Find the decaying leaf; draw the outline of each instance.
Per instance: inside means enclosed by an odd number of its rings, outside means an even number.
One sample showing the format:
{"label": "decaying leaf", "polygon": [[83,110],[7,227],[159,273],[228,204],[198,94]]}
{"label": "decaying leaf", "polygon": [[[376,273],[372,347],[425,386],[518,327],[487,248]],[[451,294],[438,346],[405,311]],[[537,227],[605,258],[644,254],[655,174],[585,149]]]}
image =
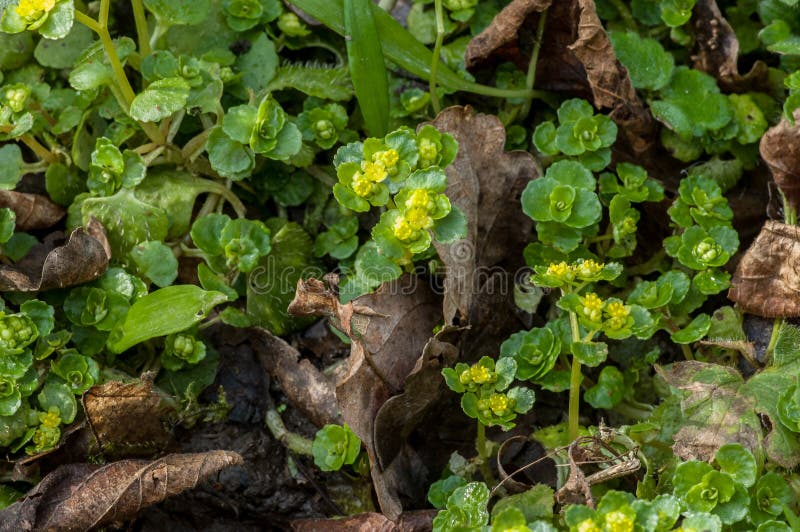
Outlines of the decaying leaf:
{"label": "decaying leaf", "polygon": [[88,282],[100,276],[107,269],[111,254],[104,227],[93,217],[86,226],[74,229],[65,244],[59,246],[55,244],[64,237],[62,233],[55,233],[48,236],[43,243],[34,247],[28,255],[13,266],[0,266],[0,291],[9,291],[32,292],[72,286]]}
{"label": "decaying leaf", "polygon": [[137,460],[123,460],[103,466],[88,464],[71,464],[62,466],[45,477],[25,498],[0,512],[0,532],[15,532],[35,530],[50,531],[81,531],[123,522],[134,518],[141,509],[192,488],[227,467],[242,463],[241,455],[227,451],[210,451],[196,454],[172,454],[155,461]]}
{"label": "decaying leaf", "polygon": [[380,408],[394,395],[404,389],[407,377],[412,373],[434,328],[441,320],[441,302],[426,283],[419,277],[405,275],[395,281],[383,284],[377,291],[343,305],[339,303],[336,291],[336,279],[328,276],[328,284],[314,279],[299,282],[295,299],[290,306],[290,314],[329,316],[334,324],[349,336],[352,342],[347,366],[336,386],[336,398],[342,421],[348,424],[365,445],[370,460],[373,483],[382,512],[390,519],[396,519],[403,511],[403,498],[424,499],[425,483],[419,478],[425,468],[409,446],[403,447],[387,470],[382,467],[376,451],[375,420]]}
{"label": "decaying leaf", "polygon": [[692,25],[695,31],[696,52],[692,59],[694,68],[715,76],[724,92],[742,92],[752,90],[763,90],[768,92],[768,66],[762,61],[756,61],[749,72],[743,76],[738,70],[739,42],[732,27],[723,16],[715,0],[698,0],[693,10]]}
{"label": "decaying leaf", "polygon": [[107,456],[144,456],[165,450],[171,439],[170,431],[166,429],[168,415],[173,409],[167,396],[155,389],[152,382],[148,380],[137,380],[132,382],[109,381],[88,390],[84,395],[82,400],[88,426],[101,454]]}
{"label": "decaying leaf", "polygon": [[437,512],[433,510],[422,510],[402,513],[394,522],[380,513],[364,513],[340,519],[305,519],[293,521],[291,525],[293,532],[425,532],[431,529],[433,519]]}
{"label": "decaying leaf", "polygon": [[442,393],[446,390],[441,374],[442,369],[453,365],[458,355],[458,351],[455,345],[461,329],[453,327],[446,327],[428,341],[410,374],[406,378],[403,392],[388,399],[379,409],[374,422],[375,448],[376,456],[382,468],[386,469],[400,452],[403,445],[413,429],[417,426],[426,411],[441,400]]}
{"label": "decaying leaf", "polygon": [[762,435],[761,423],[754,411],[751,400],[738,392],[744,381],[735,369],[719,365],[686,360],[663,367],[655,366],[657,372],[671,386],[685,392],[681,402],[681,428],[673,437],[674,441],[673,452],[683,460],[695,460],[710,461],[721,446],[730,443],[739,443],[753,452],[759,447]]}
{"label": "decaying leaf", "polygon": [[767,130],[761,139],[759,147],[761,156],[769,168],[777,185],[781,190],[786,198],[787,203],[797,210],[800,205],[800,121],[800,109],[794,111],[795,126],[783,118],[777,125]]}
{"label": "decaying leaf", "polygon": [[8,208],[15,212],[16,218],[16,229],[22,231],[36,230],[49,228],[63,218],[66,213],[64,209],[50,200],[45,196],[37,194],[26,193],[4,190],[0,190],[0,208]]}
{"label": "decaying leaf", "polygon": [[741,259],[731,282],[728,298],[738,303],[739,307],[745,312],[765,317],[800,317],[800,240],[800,228],[773,221],[767,221],[756,239]]}
{"label": "decaying leaf", "polygon": [[341,424],[341,418],[337,408],[333,381],[321,373],[312,363],[305,359],[300,360],[300,354],[297,350],[280,338],[261,328],[253,328],[251,335],[251,344],[266,372],[279,382],[282,390],[292,404],[307,416],[310,421],[319,427],[329,423]]}
{"label": "decaying leaf", "polygon": [[452,244],[436,244],[436,248],[445,265],[444,296],[443,308],[445,323],[453,325],[469,325],[472,329],[464,334],[463,342],[468,348],[467,359],[498,352],[500,343],[520,328],[513,299],[514,275],[522,265],[520,251],[529,241],[534,222],[521,211],[520,196],[528,182],[538,176],[536,164],[530,153],[519,151],[504,153],[505,131],[501,121],[492,115],[476,114],[470,107],[451,107],[441,112],[432,123],[440,131],[451,133],[459,144],[458,156],[448,170],[447,193],[453,203],[464,212],[468,221],[467,237]]}
{"label": "decaying leaf", "polygon": [[568,0],[556,2],[529,0],[516,0],[505,8],[485,30],[471,41],[466,52],[466,65],[473,72],[507,61],[512,61],[524,71],[527,67],[535,38],[535,33],[542,11],[547,8],[543,41],[537,65],[536,88],[564,92],[589,99],[598,108],[611,109],[610,116],[619,126],[620,133],[633,154],[642,154],[654,147],[656,124],[633,88],[626,69],[617,61],[612,45],[597,15],[594,0]]}

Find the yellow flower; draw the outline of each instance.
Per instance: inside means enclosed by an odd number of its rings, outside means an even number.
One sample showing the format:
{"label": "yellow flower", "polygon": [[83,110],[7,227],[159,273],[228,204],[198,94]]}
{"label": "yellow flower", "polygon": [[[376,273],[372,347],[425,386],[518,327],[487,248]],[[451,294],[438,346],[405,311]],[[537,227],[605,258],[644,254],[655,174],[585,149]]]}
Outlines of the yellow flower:
{"label": "yellow flower", "polygon": [[381,163],[369,162],[363,162],[362,165],[363,173],[366,179],[375,183],[383,181],[387,176],[387,172],[385,168]]}
{"label": "yellow flower", "polygon": [[16,8],[16,11],[19,16],[25,19],[35,19],[41,17],[42,14],[50,12],[55,6],[56,0],[20,0],[20,1]]}
{"label": "yellow flower", "polygon": [[577,527],[577,532],[602,532],[593,519],[588,519],[581,522]]}
{"label": "yellow flower", "polygon": [[382,164],[385,169],[389,171],[394,168],[399,160],[399,155],[397,151],[393,149],[388,149],[388,150],[376,152],[373,156],[373,161],[377,163]]}
{"label": "yellow flower", "polygon": [[365,197],[371,194],[375,186],[374,182],[362,173],[357,171],[353,176],[352,187],[354,192],[360,197]]}
{"label": "yellow flower", "polygon": [[424,209],[418,208],[412,208],[405,213],[405,217],[409,225],[416,230],[421,229],[427,229],[433,225],[433,221]]}
{"label": "yellow flower", "polygon": [[405,217],[401,216],[396,219],[393,226],[393,232],[396,238],[402,241],[407,241],[411,239],[415,232],[414,228],[410,225],[408,221]]}
{"label": "yellow flower", "polygon": [[479,384],[483,384],[490,381],[492,375],[490,371],[484,366],[478,365],[473,365],[469,370],[470,376],[473,383]]}
{"label": "yellow flower", "polygon": [[631,311],[619,301],[613,301],[608,303],[605,310],[609,317],[607,324],[611,329],[622,329],[626,324]]}
{"label": "yellow flower", "polygon": [[584,279],[592,279],[599,275],[603,269],[604,265],[593,260],[589,259],[577,263],[575,267],[578,276]]}
{"label": "yellow flower", "polygon": [[609,532],[633,532],[634,528],[634,524],[632,519],[622,512],[618,511],[614,511],[605,515],[605,529]]}
{"label": "yellow flower", "polygon": [[46,413],[40,414],[39,418],[41,425],[47,428],[55,428],[59,426],[61,421],[60,411],[56,408],[52,408]]}
{"label": "yellow flower", "polygon": [[495,393],[490,396],[489,401],[489,406],[493,413],[498,416],[501,416],[505,414],[509,406],[509,402],[508,398],[504,395]]}
{"label": "yellow flower", "polygon": [[421,189],[416,189],[412,193],[405,202],[405,206],[408,208],[415,208],[413,207],[429,209],[431,205],[431,194],[427,190]]}
{"label": "yellow flower", "polygon": [[437,155],[438,151],[435,143],[428,139],[421,139],[419,143],[418,151],[421,159],[426,162],[430,162],[434,161]]}
{"label": "yellow flower", "polygon": [[563,261],[559,263],[551,263],[548,267],[546,273],[548,276],[552,276],[565,281],[572,281],[575,276],[575,272],[574,267],[570,265]]}
{"label": "yellow flower", "polygon": [[601,321],[602,315],[603,301],[594,293],[589,293],[579,299],[583,307],[582,310],[582,314],[591,321],[597,322]]}

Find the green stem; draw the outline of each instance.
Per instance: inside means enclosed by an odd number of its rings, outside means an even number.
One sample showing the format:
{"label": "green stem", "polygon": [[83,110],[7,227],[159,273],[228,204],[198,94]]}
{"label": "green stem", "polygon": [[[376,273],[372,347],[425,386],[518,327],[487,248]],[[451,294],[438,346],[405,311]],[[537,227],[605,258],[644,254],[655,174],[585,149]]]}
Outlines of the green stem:
{"label": "green stem", "polygon": [[429,84],[429,90],[431,98],[431,103],[435,114],[439,113],[441,109],[441,104],[436,89],[438,70],[442,45],[445,31],[444,26],[442,0],[435,0],[434,4],[435,8],[436,26],[436,36],[431,64]]}
{"label": "green stem", "polygon": [[775,318],[769,342],[765,352],[765,357],[768,363],[770,362],[773,356],[775,347],[779,334],[784,322],[783,318]]}
{"label": "green stem", "polygon": [[[135,93],[125,73],[107,26],[110,0],[101,0],[99,20],[95,20],[78,10],[75,10],[75,19],[86,26],[98,35],[102,43],[114,75],[115,84],[117,91],[115,95],[121,100],[120,105],[127,114],[135,97]],[[143,122],[138,122],[145,133],[151,140],[162,145],[166,140],[154,124]]]}
{"label": "green stem", "polygon": [[20,138],[21,141],[36,154],[39,158],[48,163],[54,163],[57,161],[52,152],[43,146],[30,134],[23,134]]}
{"label": "green stem", "polygon": [[637,24],[630,10],[626,4],[621,0],[610,0],[610,2],[617,10],[628,28],[636,31]]}
{"label": "green stem", "polygon": [[296,454],[312,456],[312,448],[313,444],[311,440],[288,430],[285,426],[279,414],[274,408],[270,408],[265,415],[265,424],[275,438],[280,442],[288,449]]}
{"label": "green stem", "polygon": [[485,432],[487,427],[479,420],[477,420],[476,450],[480,459],[480,464],[481,472],[484,478],[484,482],[488,484],[493,483],[493,476],[489,460],[490,460],[490,453],[487,444]]}
{"label": "green stem", "polygon": [[[580,386],[582,381],[581,366],[580,362],[573,356],[571,366],[568,413],[568,430],[569,440],[573,441],[578,437],[579,431]],[[572,338],[573,342],[577,342],[581,340],[577,316],[575,312],[569,311],[569,318]]]}
{"label": "green stem", "polygon": [[681,348],[684,356],[686,360],[692,361],[695,360],[694,355],[691,349],[688,345],[689,344],[681,344]]}
{"label": "green stem", "polygon": [[[536,40],[532,52],[528,67],[526,82],[526,89],[532,91],[535,84],[536,70],[538,59],[542,44],[547,13],[547,8],[540,15],[537,29]],[[525,100],[521,112],[522,118],[526,117],[529,113],[533,97],[533,95]]]}
{"label": "green stem", "polygon": [[131,3],[134,17],[139,51],[142,56],[150,55],[152,51],[149,40],[149,34],[145,12],[143,5],[142,0],[131,0]]}

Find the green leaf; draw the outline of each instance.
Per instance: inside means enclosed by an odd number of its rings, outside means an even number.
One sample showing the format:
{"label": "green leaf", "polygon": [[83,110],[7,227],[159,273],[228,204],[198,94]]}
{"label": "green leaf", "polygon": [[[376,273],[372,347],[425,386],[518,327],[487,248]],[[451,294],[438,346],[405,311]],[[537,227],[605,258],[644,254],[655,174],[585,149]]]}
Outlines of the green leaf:
{"label": "green leaf", "polygon": [[540,519],[550,519],[553,513],[554,501],[554,493],[552,488],[543,484],[537,484],[527,491],[502,498],[496,503],[492,510],[492,514],[493,518],[508,508],[517,508],[522,512],[526,521],[530,522]]}
{"label": "green leaf", "polygon": [[740,444],[728,444],[719,448],[716,453],[714,460],[721,471],[729,474],[737,482],[746,488],[753,486],[756,480],[758,469],[755,459],[752,453],[746,449]]}
{"label": "green leaf", "polygon": [[277,91],[290,88],[300,91],[309,96],[337,101],[346,101],[351,99],[353,95],[353,90],[348,71],[345,67],[330,67],[311,65],[286,65],[278,68],[271,80],[265,89],[269,91]]}
{"label": "green leaf", "polygon": [[638,89],[659,90],[669,82],[674,68],[674,60],[671,54],[665,51],[659,42],[650,38],[643,39],[634,32],[630,31],[624,33],[613,31],[609,35],[617,58],[628,70],[633,86]]}
{"label": "green leaf", "polygon": [[82,51],[92,44],[94,40],[94,33],[88,28],[82,24],[73,24],[69,33],[64,37],[56,40],[44,39],[40,40],[33,52],[36,59],[42,66],[59,69],[70,68],[78,58]]}
{"label": "green leaf", "polygon": [[279,60],[274,43],[268,37],[266,33],[260,31],[255,38],[251,40],[251,45],[248,51],[237,58],[236,66],[241,73],[241,95],[246,99],[246,89],[250,89],[259,95],[266,91],[269,83],[275,75]]}
{"label": "green leaf", "polygon": [[298,279],[312,276],[320,278],[321,274],[313,258],[313,245],[311,239],[302,227],[295,223],[278,220],[267,222],[272,232],[271,242],[272,250],[269,256],[260,258],[258,265],[248,276],[247,289],[247,312],[259,326],[265,327],[277,335],[286,334],[308,324],[308,320],[293,318],[289,316],[286,309],[293,298]]}
{"label": "green leaf", "polygon": [[[81,53],[69,74],[69,83],[75,89],[81,91],[87,91],[113,83],[114,74],[104,50],[102,42],[97,41]],[[114,40],[114,45],[120,60],[124,64],[126,59],[136,48],[134,41],[127,37],[122,37]]]}
{"label": "green leaf", "polygon": [[230,138],[219,125],[211,129],[206,147],[209,155],[209,161],[213,169],[223,176],[235,180],[240,180],[250,175],[255,167],[255,158],[251,148]]}
{"label": "green leaf", "polygon": [[170,116],[184,107],[188,99],[190,87],[186,80],[181,77],[173,77],[158,80],[152,83],[141,93],[136,96],[131,104],[130,113],[131,117],[142,122],[156,122]]}
{"label": "green leaf", "polygon": [[159,289],[134,302],[127,314],[123,323],[114,329],[108,339],[107,346],[112,353],[120,353],[145,340],[183,331],[205,318],[212,308],[228,299],[225,294],[218,292],[207,292],[194,285],[177,285]]}
{"label": "green leaf", "polygon": [[773,357],[773,363],[774,367],[779,368],[789,366],[794,366],[800,364],[800,328],[790,324],[785,323],[780,327],[774,348]]}
{"label": "green leaf", "polygon": [[159,20],[161,24],[168,25],[197,25],[204,21],[208,17],[210,9],[210,4],[209,0],[144,0],[145,5]]}
{"label": "green leaf", "polygon": [[354,463],[360,451],[361,441],[347,425],[342,426],[329,424],[321,428],[316,434],[312,446],[312,453],[315,464],[323,471],[335,471],[340,469],[345,465]]}
{"label": "green leaf", "polygon": [[570,346],[570,351],[581,364],[590,367],[597,367],[606,360],[608,353],[608,345],[602,342],[573,342]]}
{"label": "green leaf", "polygon": [[74,7],[73,0],[62,0],[57,2],[52,10],[47,14],[47,18],[44,22],[38,29],[39,33],[47,39],[60,39],[66,37],[73,26],[74,16]]}
{"label": "green leaf", "polygon": [[584,400],[594,408],[607,409],[612,409],[624,398],[626,384],[624,376],[615,366],[605,366],[601,372],[598,380],[596,384],[584,393]]}
{"label": "green leaf", "polygon": [[428,490],[427,498],[433,507],[439,509],[445,507],[447,500],[456,488],[466,485],[467,481],[462,477],[458,475],[452,475],[442,479],[438,480],[432,483]]}
{"label": "green leaf", "polygon": [[142,275],[161,288],[170,285],[177,278],[178,272],[178,262],[171,249],[160,241],[147,241],[137,245],[131,250],[130,255]]}
{"label": "green leaf", "polygon": [[13,190],[21,178],[23,173],[23,161],[21,151],[19,147],[16,143],[9,143],[0,147],[0,189],[7,190]]}
{"label": "green leaf", "polygon": [[48,380],[37,397],[39,405],[44,411],[48,411],[52,407],[57,408],[60,414],[62,423],[69,424],[73,422],[77,414],[78,409],[76,400],[74,395],[67,385],[60,382],[57,380]]}
{"label": "green leaf", "polygon": [[350,37],[346,41],[349,68],[356,96],[368,131],[372,136],[381,137],[388,133],[389,119],[389,99],[388,76],[385,65],[379,32],[373,17],[373,6],[371,0],[343,0],[344,20],[345,33]]}
{"label": "green leaf", "polygon": [[161,209],[136,198],[133,191],[123,188],[112,196],[104,197],[86,197],[76,201],[70,208],[71,211],[79,210],[81,223],[86,226],[91,217],[95,217],[106,227],[116,229],[107,233],[113,256],[122,257],[127,255],[132,247],[141,242],[152,240],[165,240],[168,232],[169,219],[165,211]]}
{"label": "green leaf", "polygon": [[687,325],[682,329],[671,334],[672,341],[679,344],[688,344],[696,342],[703,338],[707,333],[711,326],[711,317],[706,314],[699,314]]}

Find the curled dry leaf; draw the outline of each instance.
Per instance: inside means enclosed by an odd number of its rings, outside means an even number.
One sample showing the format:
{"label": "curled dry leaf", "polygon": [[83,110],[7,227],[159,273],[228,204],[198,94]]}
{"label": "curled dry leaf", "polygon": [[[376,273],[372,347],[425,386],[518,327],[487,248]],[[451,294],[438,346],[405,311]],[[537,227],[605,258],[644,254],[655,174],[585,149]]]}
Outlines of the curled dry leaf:
{"label": "curled dry leaf", "polygon": [[280,338],[261,328],[251,329],[250,342],[265,371],[279,382],[283,392],[295,408],[299,409],[311,422],[320,427],[330,423],[341,424],[341,418],[336,405],[334,383],[307,360],[301,360],[297,350]]}
{"label": "curled dry leaf", "polygon": [[765,317],[800,317],[800,232],[800,228],[773,221],[767,221],[756,239],[741,259],[732,278],[728,298],[738,303],[739,307],[745,312]]}
{"label": "curled dry leaf", "polygon": [[104,273],[111,257],[111,253],[105,230],[99,221],[92,218],[86,226],[74,229],[65,244],[59,246],[55,245],[64,236],[60,232],[49,235],[42,244],[35,246],[28,255],[13,266],[0,266],[0,291],[34,292],[77,285],[91,281]]}
{"label": "curled dry leaf", "polygon": [[683,460],[711,461],[719,448],[727,443],[739,443],[755,453],[762,437],[761,422],[753,410],[751,400],[738,392],[743,384],[743,379],[736,369],[714,364],[692,361],[683,361],[664,367],[655,365],[656,372],[671,386],[685,392],[680,404],[682,416],[680,422],[681,428],[674,435],[673,453]]}
{"label": "curled dry leaf", "polygon": [[469,107],[451,107],[442,111],[432,123],[438,130],[452,134],[459,144],[458,154],[453,164],[447,168],[447,193],[452,203],[463,211],[468,221],[467,237],[451,244],[435,244],[445,266],[443,311],[446,324],[471,326],[465,334],[462,342],[470,348],[467,359],[498,351],[500,343],[520,328],[513,299],[515,273],[523,266],[519,252],[530,240],[533,223],[521,210],[520,197],[528,182],[539,176],[536,164],[530,153],[519,151],[504,153],[505,129],[497,116],[477,114]]}
{"label": "curled dry leaf", "polygon": [[786,119],[782,119],[777,125],[769,129],[761,139],[759,148],[761,156],[771,171],[774,180],[785,196],[788,204],[796,210],[800,207],[800,121],[800,109],[794,111],[795,125],[791,125]]}
{"label": "curled dry leaf", "polygon": [[16,218],[16,229],[23,231],[36,230],[49,228],[63,218],[66,213],[64,209],[43,195],[3,190],[0,193],[0,208],[8,208],[15,212]]}
{"label": "curled dry leaf", "polygon": [[[339,303],[336,291],[336,278],[328,277],[328,284],[314,279],[299,282],[296,296],[289,309],[291,315],[321,315],[330,317],[333,324],[348,335],[352,342],[346,368],[336,386],[336,400],[342,419],[364,443],[370,460],[372,479],[382,512],[390,519],[396,519],[402,513],[404,497],[416,500],[424,500],[424,466],[410,447],[404,446],[387,469],[383,469],[376,450],[375,419],[381,407],[406,386],[406,380],[413,370],[433,329],[441,320],[441,302],[426,283],[416,276],[405,275],[399,279],[384,284],[375,292],[345,304]],[[389,456],[396,452],[390,449]]]}
{"label": "curled dry leaf", "polygon": [[621,135],[633,155],[643,154],[654,147],[656,124],[633,88],[626,69],[617,61],[612,45],[597,15],[594,0],[566,0],[552,3],[544,0],[515,0],[504,9],[485,30],[471,41],[466,52],[466,65],[473,72],[507,61],[512,61],[525,72],[535,40],[535,31],[543,11],[547,8],[543,41],[537,65],[536,88],[564,92],[589,99],[598,108],[611,109],[610,117],[619,125]]}
{"label": "curled dry leaf", "polygon": [[696,52],[693,58],[694,68],[705,72],[717,78],[724,92],[742,92],[752,90],[763,90],[768,93],[768,66],[762,61],[756,61],[749,72],[743,76],[738,70],[739,42],[732,27],[723,16],[715,0],[698,0],[694,8],[692,22],[695,32]]}
{"label": "curled dry leaf", "polygon": [[172,401],[163,393],[154,388],[152,381],[143,379],[131,382],[109,381],[88,390],[82,399],[88,427],[91,432],[100,453],[106,456],[132,456],[151,455],[155,452],[163,451],[171,441],[171,434],[167,427],[167,417],[172,410]]}
{"label": "curled dry leaf", "polygon": [[35,530],[82,531],[130,520],[142,509],[177,494],[190,489],[227,467],[242,463],[241,455],[228,451],[212,451],[195,454],[172,454],[155,461],[137,460],[123,460],[103,466],[88,464],[71,464],[62,466],[45,477],[25,498],[0,512],[0,532],[14,532]]}
{"label": "curled dry leaf", "polygon": [[436,514],[437,510],[421,510],[417,511],[404,512],[394,521],[379,513],[365,513],[339,519],[305,519],[293,521],[290,526],[294,532],[426,532],[432,529],[432,521]]}

